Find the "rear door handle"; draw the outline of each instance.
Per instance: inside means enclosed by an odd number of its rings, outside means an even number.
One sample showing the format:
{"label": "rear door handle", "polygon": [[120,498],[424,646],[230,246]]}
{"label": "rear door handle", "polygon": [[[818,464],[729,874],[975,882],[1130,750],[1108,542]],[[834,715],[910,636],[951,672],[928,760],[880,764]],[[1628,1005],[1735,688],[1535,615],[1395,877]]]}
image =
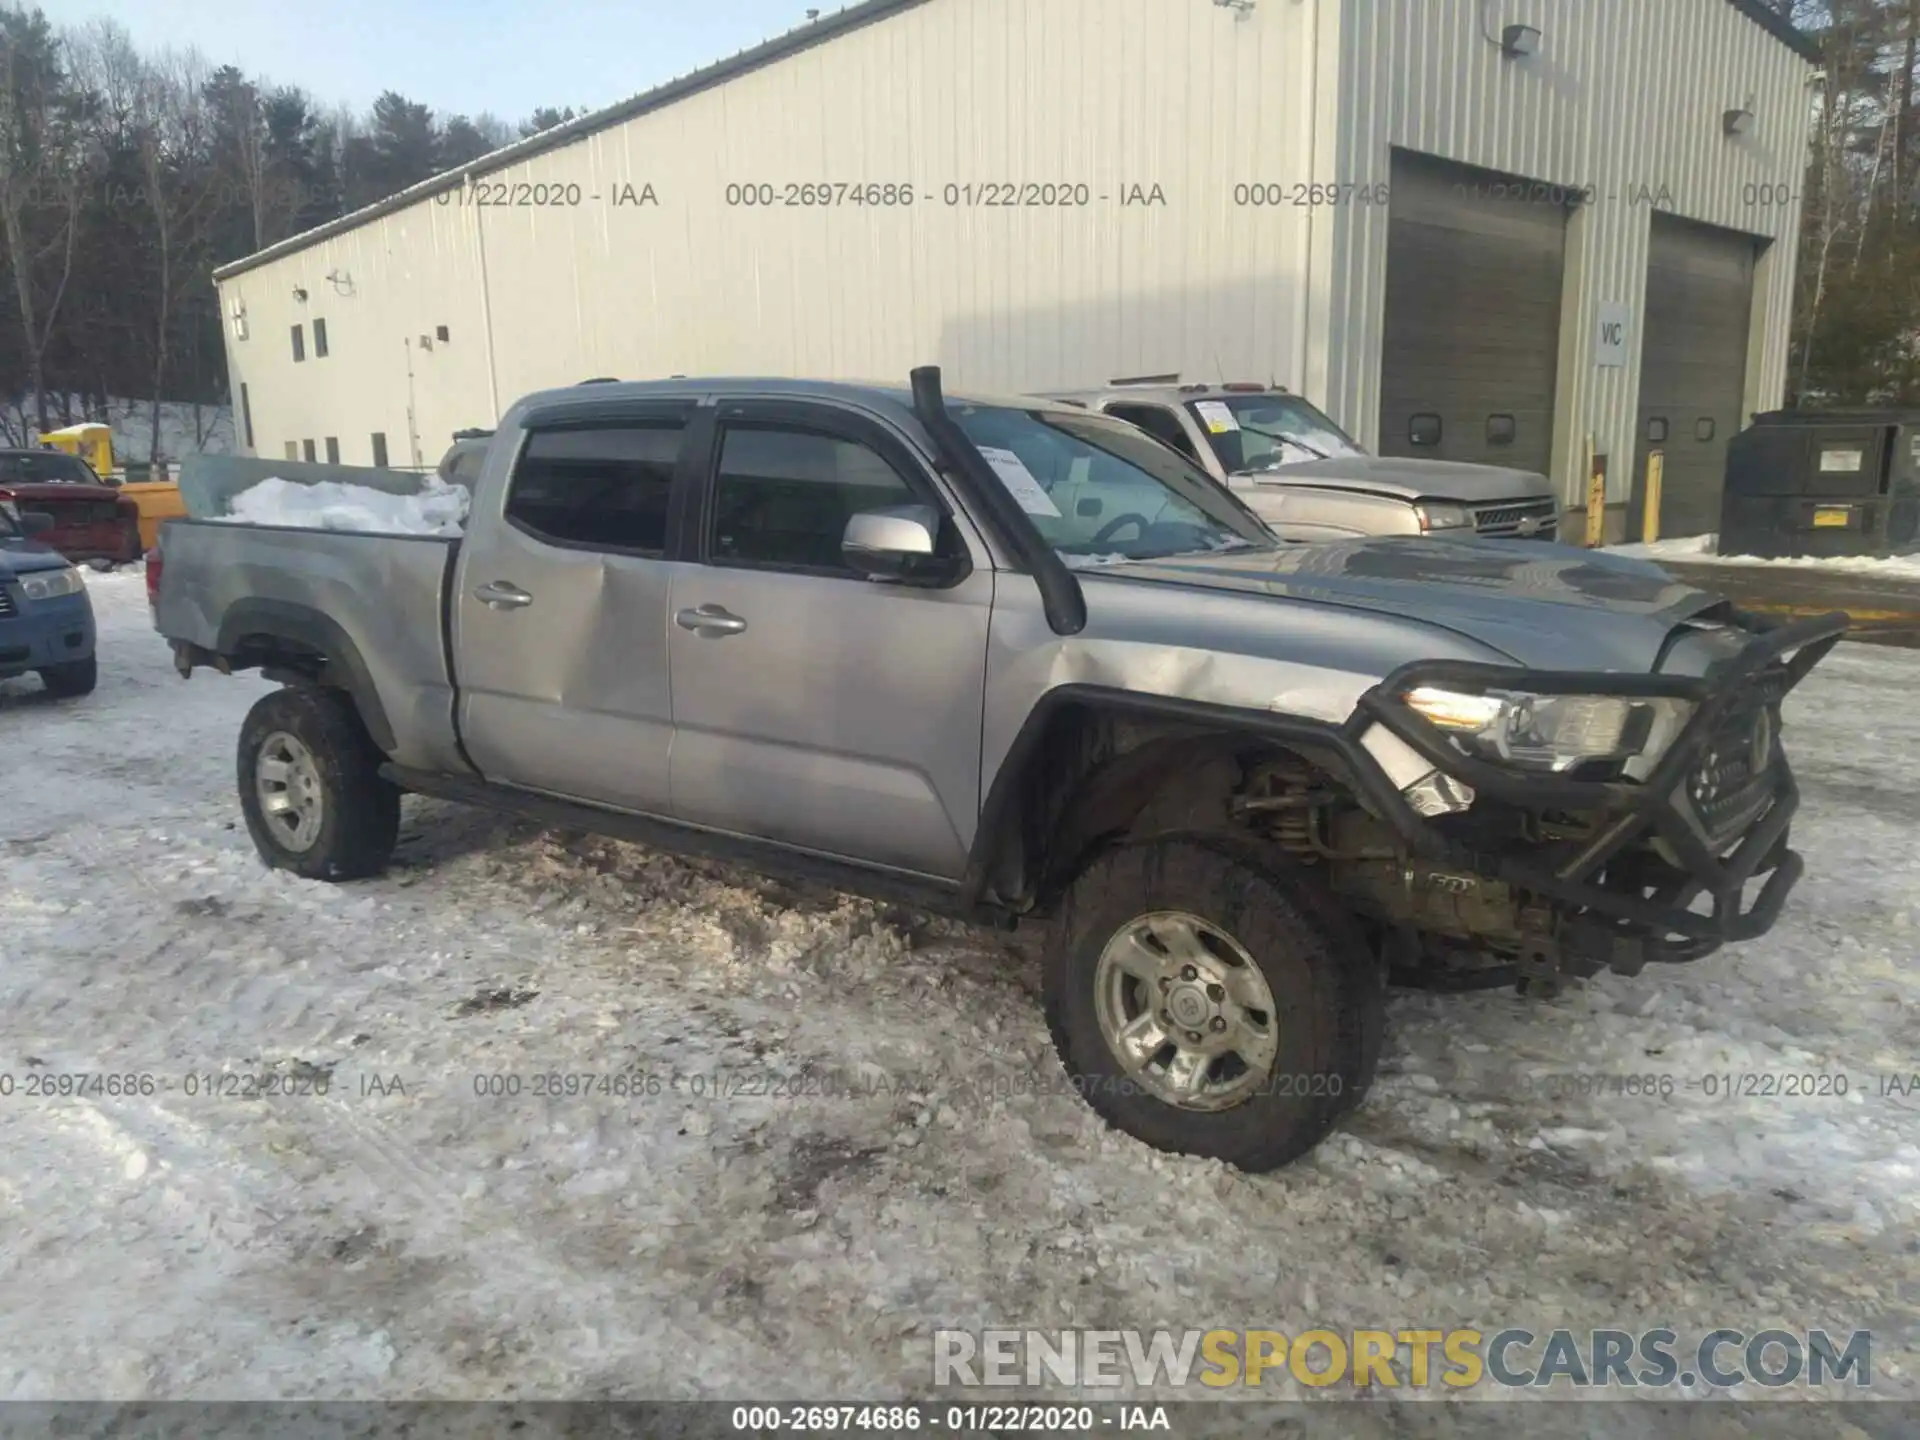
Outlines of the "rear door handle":
{"label": "rear door handle", "polygon": [[702,638],[719,638],[744,632],[747,628],[746,620],[727,611],[723,606],[708,604],[695,608],[681,609],[675,616],[676,624]]}
{"label": "rear door handle", "polygon": [[533,598],[531,594],[508,582],[495,581],[476,587],[473,593],[475,597],[496,610],[524,608],[532,603]]}

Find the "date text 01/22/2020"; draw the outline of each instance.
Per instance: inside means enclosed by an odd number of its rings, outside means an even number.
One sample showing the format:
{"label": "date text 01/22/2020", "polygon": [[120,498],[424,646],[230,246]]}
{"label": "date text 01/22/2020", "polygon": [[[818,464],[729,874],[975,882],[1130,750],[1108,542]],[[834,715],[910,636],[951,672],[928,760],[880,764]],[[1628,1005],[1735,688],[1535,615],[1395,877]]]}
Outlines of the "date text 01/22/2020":
{"label": "date text 01/22/2020", "polygon": [[457,188],[442,189],[434,198],[437,205],[479,208],[575,208],[588,204],[601,204],[616,208],[658,208],[661,203],[657,190],[650,182],[619,181],[591,192],[577,182],[544,182],[472,180]]}

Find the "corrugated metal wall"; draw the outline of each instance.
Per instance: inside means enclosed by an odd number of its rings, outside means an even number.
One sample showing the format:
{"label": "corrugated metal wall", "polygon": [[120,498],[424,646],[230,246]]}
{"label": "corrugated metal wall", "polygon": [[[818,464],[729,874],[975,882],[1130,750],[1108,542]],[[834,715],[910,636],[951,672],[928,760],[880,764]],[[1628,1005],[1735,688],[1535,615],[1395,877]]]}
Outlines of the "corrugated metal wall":
{"label": "corrugated metal wall", "polygon": [[[245,382],[255,441],[253,454],[280,459],[286,442],[312,439],[322,460],[326,436],[338,437],[342,464],[373,463],[372,433],[385,434],[389,464],[437,463],[454,428],[491,423],[478,234],[473,214],[428,203],[389,215],[221,284],[234,403]],[[314,319],[325,319],[329,354],[316,356]],[[302,325],[306,360],[292,361],[291,327]],[[235,337],[232,310],[237,302],[245,308],[247,339]],[[448,343],[436,340],[440,325],[448,327]]]}
{"label": "corrugated metal wall", "polygon": [[[1235,208],[1235,181],[1309,177],[1303,138],[1313,102],[1312,2],[1265,0],[1248,18],[1204,0],[933,0],[485,178],[487,197],[521,182],[580,187],[578,205],[439,205],[434,200],[227,281],[254,308],[256,339],[231,345],[238,378],[249,378],[261,449],[349,403],[345,391],[311,388],[329,363],[361,413],[393,404],[393,367],[349,370],[348,353],[402,358],[401,340],[456,310],[471,327],[474,236],[483,235],[498,400],[587,377],[756,372],[903,379],[911,365],[937,359],[957,384],[1008,390],[1099,383],[1114,374],[1169,370],[1300,383],[1308,210]],[[488,388],[476,376],[481,337],[456,324],[452,346],[416,360],[416,394],[431,453],[454,426],[487,422]],[[335,360],[288,367],[280,298],[296,280],[338,266],[383,279],[354,302],[332,302]],[[814,182],[908,184],[911,206],[730,206],[727,185]],[[1058,207],[948,205],[946,187],[1011,182],[1088,186],[1090,204]],[[656,205],[611,204],[622,185],[653,188]],[[1132,187],[1165,203],[1123,205]]]}
{"label": "corrugated metal wall", "polygon": [[[1558,185],[1595,187],[1597,199],[1575,214],[1570,229],[1555,438],[1555,474],[1577,500],[1587,433],[1609,458],[1611,500],[1624,501],[1629,487],[1651,197],[1682,216],[1783,241],[1763,259],[1756,285],[1753,360],[1746,382],[1749,411],[1777,406],[1785,385],[1793,253],[1807,153],[1811,66],[1723,0],[1344,0],[1337,38],[1344,104],[1336,169],[1358,181],[1386,180],[1394,145]],[[1332,253],[1325,372],[1313,380],[1333,410],[1373,443],[1378,413],[1388,216],[1372,208],[1341,210]],[[1625,303],[1636,317],[1625,368],[1599,368],[1594,357],[1596,307],[1603,302]],[[1542,31],[1539,53],[1520,62],[1505,58],[1496,40],[1504,26],[1520,22]],[[1740,106],[1755,111],[1754,129],[1739,139],[1723,134],[1722,113]],[[1776,205],[1759,186],[1783,186],[1793,199]]]}
{"label": "corrugated metal wall", "polygon": [[[1270,378],[1304,390],[1370,442],[1377,424],[1387,215],[1348,190],[1336,204],[1236,205],[1236,184],[1314,182],[1385,183],[1395,144],[1540,179],[1597,186],[1604,197],[1572,223],[1554,467],[1572,493],[1587,430],[1615,457],[1616,491],[1626,494],[1637,367],[1600,371],[1592,362],[1595,303],[1642,304],[1648,212],[1630,196],[1665,188],[1679,213],[1755,234],[1792,236],[1799,207],[1749,204],[1749,184],[1783,182],[1797,196],[1804,158],[1808,65],[1722,0],[1259,0],[1246,15],[1208,0],[931,0],[483,178],[484,192],[426,200],[223,281],[223,306],[247,305],[251,338],[228,341],[234,379],[248,383],[258,453],[275,456],[286,440],[340,434],[344,460],[365,460],[370,431],[385,431],[394,463],[436,459],[455,427],[487,423],[524,391],[598,375],[752,372],[897,379],[929,358],[975,389],[1053,388],[1172,369],[1207,378]],[[1752,407],[1775,404],[1783,387],[1791,245],[1763,261],[1748,390]],[[908,185],[911,206],[730,206],[726,187],[813,182]],[[1052,208],[948,205],[945,189],[1012,181],[1088,186],[1090,204]],[[1509,63],[1483,32],[1520,20],[1544,31],[1541,54]],[[326,315],[332,355],[291,364],[287,326]],[[1726,140],[1720,113],[1751,99],[1759,124],[1748,138]],[[546,205],[521,203],[520,185],[546,186]],[[1131,186],[1166,204],[1122,205]],[[450,340],[419,349],[444,324]],[[324,278],[349,274],[351,295]]]}

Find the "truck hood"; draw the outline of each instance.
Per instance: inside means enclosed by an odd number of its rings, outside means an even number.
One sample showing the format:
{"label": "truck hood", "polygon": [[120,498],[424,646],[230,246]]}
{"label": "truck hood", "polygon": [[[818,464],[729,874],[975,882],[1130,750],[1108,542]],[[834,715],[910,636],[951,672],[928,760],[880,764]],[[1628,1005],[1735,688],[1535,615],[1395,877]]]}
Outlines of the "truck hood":
{"label": "truck hood", "polygon": [[1394,537],[1371,538],[1108,564],[1080,572],[1092,606],[1102,582],[1154,584],[1336,605],[1395,616],[1462,635],[1531,668],[1649,673],[1655,668],[1676,625],[1721,603],[1718,597],[1681,583],[1652,563],[1547,542],[1522,546],[1495,540]]}
{"label": "truck hood", "polygon": [[1345,456],[1288,464],[1274,469],[1236,473],[1235,479],[1259,484],[1307,481],[1324,488],[1354,490],[1412,500],[1422,498],[1448,499],[1474,504],[1530,498],[1550,498],[1553,492],[1546,478],[1538,473],[1495,466],[1412,458]]}
{"label": "truck hood", "polygon": [[64,568],[69,564],[64,557],[33,540],[0,535],[0,581],[14,576]]}

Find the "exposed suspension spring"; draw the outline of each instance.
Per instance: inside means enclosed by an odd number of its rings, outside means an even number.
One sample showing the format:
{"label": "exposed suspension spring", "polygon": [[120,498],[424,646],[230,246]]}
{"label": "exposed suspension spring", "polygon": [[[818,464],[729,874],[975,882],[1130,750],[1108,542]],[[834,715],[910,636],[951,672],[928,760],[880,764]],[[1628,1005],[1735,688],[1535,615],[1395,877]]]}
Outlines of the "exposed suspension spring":
{"label": "exposed suspension spring", "polygon": [[1232,810],[1237,817],[1255,821],[1276,844],[1311,863],[1324,857],[1328,851],[1315,820],[1319,812],[1338,798],[1337,793],[1325,788],[1322,778],[1298,762],[1280,762],[1264,766],[1252,776],[1247,792],[1233,797]]}

